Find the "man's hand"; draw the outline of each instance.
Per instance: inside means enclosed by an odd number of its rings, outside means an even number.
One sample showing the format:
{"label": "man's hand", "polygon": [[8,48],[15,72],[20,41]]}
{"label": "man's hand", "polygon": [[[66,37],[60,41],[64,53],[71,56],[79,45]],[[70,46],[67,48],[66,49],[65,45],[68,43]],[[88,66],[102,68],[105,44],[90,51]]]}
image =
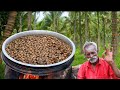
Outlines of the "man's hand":
{"label": "man's hand", "polygon": [[108,48],[105,47],[105,51],[102,56],[111,66],[114,62],[113,57],[113,46],[110,51],[110,47]]}

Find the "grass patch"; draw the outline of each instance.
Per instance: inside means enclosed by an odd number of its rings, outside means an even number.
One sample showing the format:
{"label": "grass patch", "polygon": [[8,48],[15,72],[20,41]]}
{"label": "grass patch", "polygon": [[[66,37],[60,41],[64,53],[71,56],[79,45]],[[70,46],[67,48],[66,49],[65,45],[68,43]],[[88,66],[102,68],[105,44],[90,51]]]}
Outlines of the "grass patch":
{"label": "grass patch", "polygon": [[76,48],[76,50],[73,63],[72,62],[72,66],[73,66],[84,63],[86,60],[84,56],[84,54],[80,54],[80,49],[78,48]]}

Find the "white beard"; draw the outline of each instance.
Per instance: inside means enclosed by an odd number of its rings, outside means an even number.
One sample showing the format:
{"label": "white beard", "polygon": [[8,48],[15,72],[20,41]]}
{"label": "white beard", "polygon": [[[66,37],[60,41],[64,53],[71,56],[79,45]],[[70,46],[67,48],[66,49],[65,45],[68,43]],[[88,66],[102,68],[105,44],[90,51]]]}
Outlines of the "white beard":
{"label": "white beard", "polygon": [[88,58],[88,61],[90,61],[90,63],[94,63],[97,62],[98,58],[97,56],[93,56],[92,58]]}

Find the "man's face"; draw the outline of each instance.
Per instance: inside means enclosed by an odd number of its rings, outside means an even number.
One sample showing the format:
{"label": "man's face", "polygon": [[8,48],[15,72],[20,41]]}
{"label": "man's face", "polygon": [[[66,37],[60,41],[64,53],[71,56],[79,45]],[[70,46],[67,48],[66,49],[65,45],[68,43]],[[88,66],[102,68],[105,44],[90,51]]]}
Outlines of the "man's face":
{"label": "man's face", "polygon": [[85,48],[85,56],[91,63],[95,63],[98,59],[97,50],[96,50],[94,45],[91,45]]}

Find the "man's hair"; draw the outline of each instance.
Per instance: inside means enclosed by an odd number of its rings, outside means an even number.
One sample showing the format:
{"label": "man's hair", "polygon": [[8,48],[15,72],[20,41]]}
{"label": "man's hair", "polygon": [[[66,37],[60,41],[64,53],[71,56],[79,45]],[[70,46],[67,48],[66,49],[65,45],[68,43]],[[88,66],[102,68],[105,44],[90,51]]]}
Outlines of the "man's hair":
{"label": "man's hair", "polygon": [[95,42],[91,42],[91,40],[89,43],[87,40],[83,46],[83,52],[85,48],[91,45],[94,45],[97,52],[97,44]]}

